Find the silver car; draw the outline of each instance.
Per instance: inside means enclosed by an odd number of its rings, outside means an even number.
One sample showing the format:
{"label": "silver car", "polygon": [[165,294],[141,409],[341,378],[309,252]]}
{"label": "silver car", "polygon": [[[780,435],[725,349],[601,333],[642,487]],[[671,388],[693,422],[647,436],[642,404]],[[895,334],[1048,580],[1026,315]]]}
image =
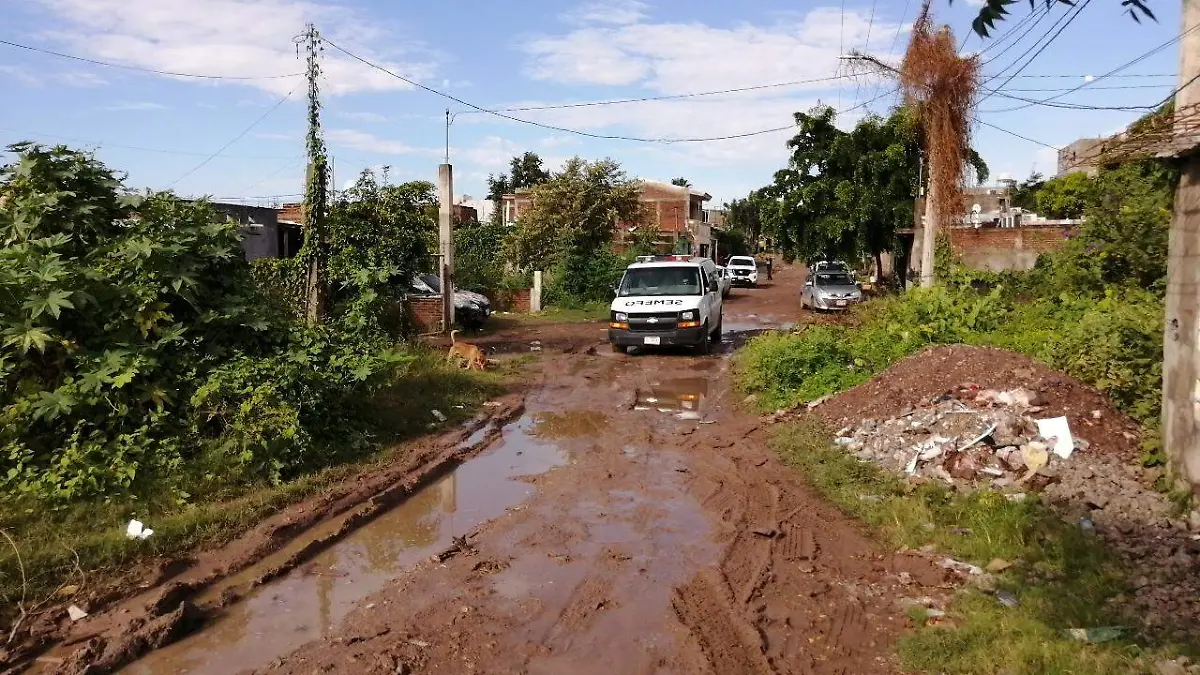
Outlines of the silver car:
{"label": "silver car", "polygon": [[862,302],[862,291],[851,275],[841,271],[818,271],[811,274],[802,291],[801,300],[802,307],[818,310],[843,310],[852,305]]}

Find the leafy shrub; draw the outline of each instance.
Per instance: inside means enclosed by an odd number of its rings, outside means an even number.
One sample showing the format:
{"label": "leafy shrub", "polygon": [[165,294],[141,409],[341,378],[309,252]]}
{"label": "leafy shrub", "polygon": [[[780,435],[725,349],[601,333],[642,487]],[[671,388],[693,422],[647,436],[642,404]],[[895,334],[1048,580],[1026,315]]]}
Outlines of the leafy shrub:
{"label": "leafy shrub", "polygon": [[32,498],[53,505],[187,485],[201,458],[219,450],[235,460],[212,467],[215,475],[240,481],[277,479],[298,467],[320,462],[317,436],[336,436],[348,420],[343,403],[393,360],[364,339],[333,338],[319,331],[296,328],[272,311],[253,285],[236,226],[219,218],[205,202],[184,202],[167,193],[128,195],[113,174],[89,154],[25,144],[12,147],[19,160],[0,170],[0,350],[0,487],[8,498]]}

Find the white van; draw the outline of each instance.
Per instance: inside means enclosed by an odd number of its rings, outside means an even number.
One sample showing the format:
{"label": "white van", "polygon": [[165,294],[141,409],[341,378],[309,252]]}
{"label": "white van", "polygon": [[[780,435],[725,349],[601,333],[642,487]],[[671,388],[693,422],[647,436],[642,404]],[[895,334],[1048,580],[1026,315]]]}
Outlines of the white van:
{"label": "white van", "polygon": [[648,260],[641,259],[628,267],[616,289],[616,296],[610,307],[609,339],[614,351],[624,353],[630,347],[665,346],[692,346],[705,355],[710,352],[712,344],[720,340],[722,327],[722,301],[721,284],[715,264],[711,259],[687,256],[655,256]]}

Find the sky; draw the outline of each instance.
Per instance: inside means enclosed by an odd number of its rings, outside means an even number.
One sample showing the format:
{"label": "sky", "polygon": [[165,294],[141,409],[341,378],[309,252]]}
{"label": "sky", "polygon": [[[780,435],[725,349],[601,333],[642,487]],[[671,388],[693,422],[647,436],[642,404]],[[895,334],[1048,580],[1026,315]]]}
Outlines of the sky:
{"label": "sky", "polygon": [[[532,149],[554,170],[572,156],[615,159],[633,177],[663,181],[682,176],[721,204],[762,186],[787,162],[788,129],[727,140],[664,143],[660,139],[706,139],[788,127],[794,113],[822,103],[843,111],[838,125],[848,129],[866,113],[886,114],[899,101],[894,82],[854,67],[838,56],[856,50],[894,63],[903,52],[919,0],[844,0],[801,3],[778,0],[540,0],[411,3],[382,0],[0,0],[0,41],[126,66],[210,77],[180,77],[105,66],[0,44],[0,145],[27,140],[91,149],[134,188],[171,189],[182,195],[255,203],[293,200],[302,191],[307,92],[295,39],[311,21],[328,41],[321,55],[322,126],[340,189],[366,168],[388,167],[391,181],[434,180],[446,152],[446,110],[450,109],[449,148],[458,199],[485,196],[488,174],[504,172],[511,157]],[[1159,21],[1133,22],[1115,0],[1101,0],[1067,23],[1068,5],[1055,5],[1043,19],[1020,1],[990,39],[969,34],[980,0],[933,0],[934,20],[950,26],[966,54],[982,50],[984,91],[972,141],[996,177],[1055,173],[1055,149],[1078,138],[1115,133],[1140,115],[1138,111],[1077,109],[1034,104],[1011,97],[1088,106],[1146,106],[1162,101],[1177,86],[1178,44],[1171,44],[1107,78],[1102,77],[1179,35],[1180,2],[1149,1]],[[687,98],[504,113],[522,122],[483,113],[410,84],[392,74],[483,108],[521,108],[714,91],[813,80],[822,81]],[[1036,44],[1056,23],[1063,31],[1035,56]],[[648,140],[598,139],[573,132]]]}

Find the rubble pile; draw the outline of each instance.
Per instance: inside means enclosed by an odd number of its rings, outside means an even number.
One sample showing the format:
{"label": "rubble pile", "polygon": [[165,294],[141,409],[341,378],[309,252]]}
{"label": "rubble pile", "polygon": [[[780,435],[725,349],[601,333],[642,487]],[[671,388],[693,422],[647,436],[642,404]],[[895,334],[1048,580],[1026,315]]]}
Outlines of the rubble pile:
{"label": "rubble pile", "polygon": [[[1040,393],[1024,387],[1005,390],[985,389],[965,383],[918,406],[910,406],[893,417],[865,419],[839,430],[835,442],[857,457],[919,480],[938,480],[958,490],[995,489],[1014,499],[1023,499],[1028,492],[1036,492],[1068,521],[1103,538],[1131,570],[1129,593],[1116,599],[1118,604],[1145,627],[1182,639],[1200,623],[1200,511],[1180,516],[1167,497],[1155,488],[1163,470],[1131,463],[1121,453],[1109,451],[1098,438],[1099,448],[1072,434],[1066,417],[1046,417],[1046,402]],[[1075,423],[1094,431],[1111,428],[1107,416],[1117,414],[1106,408],[1075,416]],[[1126,435],[1112,444],[1131,442]]]}
{"label": "rubble pile", "polygon": [[1059,465],[1067,461],[1075,449],[1086,450],[1089,445],[1084,439],[1071,437],[1064,418],[1053,418],[1063,431],[1048,438],[1038,426],[1048,422],[1034,417],[1045,409],[1037,393],[1023,388],[1001,391],[981,389],[974,385],[965,385],[938,397],[928,404],[885,419],[864,419],[858,425],[846,427],[838,432],[836,443],[863,460],[873,461],[893,470],[943,481],[953,486],[973,487],[982,483],[1017,494],[1025,490],[1041,490],[1049,484]]}

